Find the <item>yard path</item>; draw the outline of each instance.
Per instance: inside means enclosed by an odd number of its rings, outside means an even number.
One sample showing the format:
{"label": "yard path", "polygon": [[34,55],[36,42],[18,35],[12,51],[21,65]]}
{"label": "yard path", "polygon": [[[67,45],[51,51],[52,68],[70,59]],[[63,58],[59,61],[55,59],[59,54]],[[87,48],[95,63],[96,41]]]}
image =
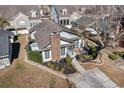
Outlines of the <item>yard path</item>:
{"label": "yard path", "polygon": [[23,62],[25,58],[26,52],[26,50],[25,49],[27,44],[26,35],[22,35],[21,37],[20,35],[18,42],[19,40],[20,45],[20,49],[19,56],[18,60],[21,62]]}

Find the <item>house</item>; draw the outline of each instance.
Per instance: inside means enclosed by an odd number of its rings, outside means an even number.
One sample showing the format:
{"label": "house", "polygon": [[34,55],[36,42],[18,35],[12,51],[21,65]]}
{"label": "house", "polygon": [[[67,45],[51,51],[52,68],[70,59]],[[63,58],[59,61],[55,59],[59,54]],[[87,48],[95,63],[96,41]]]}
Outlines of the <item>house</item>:
{"label": "house", "polygon": [[[106,5],[103,6],[93,5],[88,6],[90,5],[54,5],[52,6],[51,7],[51,15],[54,21],[58,23],[66,26],[70,28],[71,27],[71,23],[76,20],[80,18],[80,17],[85,15],[88,16],[86,15],[91,16],[96,16],[96,15],[100,17],[101,17],[105,17],[110,16],[109,11],[110,6],[108,5],[104,6]],[[102,16],[101,15],[101,6],[102,8]]]}
{"label": "house", "polygon": [[0,30],[0,69],[6,68],[5,67],[10,65],[11,61],[12,53],[12,47],[11,40],[10,39],[15,35],[11,32],[5,31],[4,30]]}
{"label": "house", "polygon": [[42,9],[47,9],[43,6],[33,5],[3,5],[1,6],[0,7],[0,16],[1,16],[5,17],[9,22],[10,24],[11,25],[6,28],[13,30],[17,30],[19,31],[19,35],[20,34],[28,33],[28,29],[29,29],[38,24],[43,21],[41,19],[45,18],[46,14],[45,14],[46,12]]}
{"label": "house", "polygon": [[31,39],[34,42],[30,43],[30,46],[32,51],[40,51],[42,55],[43,61],[44,62],[52,61],[54,62],[66,57],[69,51],[71,51],[74,55],[76,52],[74,51],[77,51],[81,50],[84,45],[84,42],[77,34],[65,27],[60,25],[55,22],[51,20],[43,20],[45,21],[37,25],[29,30]]}
{"label": "house", "polygon": [[54,21],[62,25],[68,26],[72,24],[71,23],[72,21],[77,19],[81,16],[80,12],[77,7],[78,6],[68,5],[58,5],[54,6],[55,5],[51,6],[51,15]]}

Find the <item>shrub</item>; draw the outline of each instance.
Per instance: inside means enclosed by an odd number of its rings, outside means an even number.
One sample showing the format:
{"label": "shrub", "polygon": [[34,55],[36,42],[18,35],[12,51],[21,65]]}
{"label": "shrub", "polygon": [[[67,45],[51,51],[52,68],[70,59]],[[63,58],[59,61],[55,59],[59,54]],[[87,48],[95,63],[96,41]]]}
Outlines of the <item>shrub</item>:
{"label": "shrub", "polygon": [[110,57],[109,58],[112,60],[116,60],[118,57],[116,55],[112,54],[108,56]]}
{"label": "shrub", "polygon": [[51,62],[47,62],[47,66],[50,67],[51,66]]}
{"label": "shrub", "polygon": [[93,57],[93,55],[83,54],[80,56],[83,57],[85,59],[92,59]]}
{"label": "shrub", "polygon": [[112,53],[115,55],[120,55],[120,52],[116,51]]}
{"label": "shrub", "polygon": [[60,71],[60,67],[58,66],[56,66],[55,69],[56,71]]}
{"label": "shrub", "polygon": [[124,51],[123,51],[118,54],[122,57],[124,56]]}
{"label": "shrub", "polygon": [[65,59],[67,65],[71,65],[72,59],[70,56],[67,56]]}
{"label": "shrub", "polygon": [[64,74],[65,69],[63,68],[61,68],[61,72],[63,72]]}
{"label": "shrub", "polygon": [[31,51],[30,47],[27,48],[28,57],[29,59],[35,62],[37,62],[41,64],[42,62],[42,56],[40,52],[36,51]]}

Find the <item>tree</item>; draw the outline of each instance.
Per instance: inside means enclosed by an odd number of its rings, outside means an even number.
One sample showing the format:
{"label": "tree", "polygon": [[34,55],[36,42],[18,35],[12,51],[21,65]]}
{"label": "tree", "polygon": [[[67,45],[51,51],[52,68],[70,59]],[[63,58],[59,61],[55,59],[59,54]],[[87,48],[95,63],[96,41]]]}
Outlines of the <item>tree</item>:
{"label": "tree", "polygon": [[0,17],[0,28],[3,29],[7,26],[9,26],[10,25],[8,21],[6,21],[8,20],[3,17]]}

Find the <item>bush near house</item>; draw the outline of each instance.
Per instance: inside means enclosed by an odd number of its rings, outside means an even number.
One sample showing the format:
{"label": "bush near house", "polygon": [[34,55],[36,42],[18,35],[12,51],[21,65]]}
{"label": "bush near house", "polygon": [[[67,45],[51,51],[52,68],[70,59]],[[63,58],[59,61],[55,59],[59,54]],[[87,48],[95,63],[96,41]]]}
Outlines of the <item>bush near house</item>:
{"label": "bush near house", "polygon": [[115,60],[119,57],[116,55],[112,54],[108,56],[110,57],[109,58],[112,60]]}
{"label": "bush near house", "polygon": [[67,65],[71,65],[72,59],[70,56],[67,56],[65,59]]}
{"label": "bush near house", "polygon": [[42,56],[40,52],[36,51],[31,51],[30,47],[28,45],[27,50],[28,58],[33,61],[41,64],[42,62]]}
{"label": "bush near house", "polygon": [[124,51],[123,51],[118,54],[124,59]]}
{"label": "bush near house", "polygon": [[44,64],[50,68],[54,69],[56,71],[60,71],[65,74],[71,74],[76,72],[76,71],[72,65],[71,64],[72,60],[68,55],[66,58],[61,60],[58,62],[46,62],[48,63]]}
{"label": "bush near house", "polygon": [[118,51],[114,51],[113,54],[109,55],[109,58],[113,60],[115,60],[119,57],[122,57],[124,60],[124,51],[120,52]]}

